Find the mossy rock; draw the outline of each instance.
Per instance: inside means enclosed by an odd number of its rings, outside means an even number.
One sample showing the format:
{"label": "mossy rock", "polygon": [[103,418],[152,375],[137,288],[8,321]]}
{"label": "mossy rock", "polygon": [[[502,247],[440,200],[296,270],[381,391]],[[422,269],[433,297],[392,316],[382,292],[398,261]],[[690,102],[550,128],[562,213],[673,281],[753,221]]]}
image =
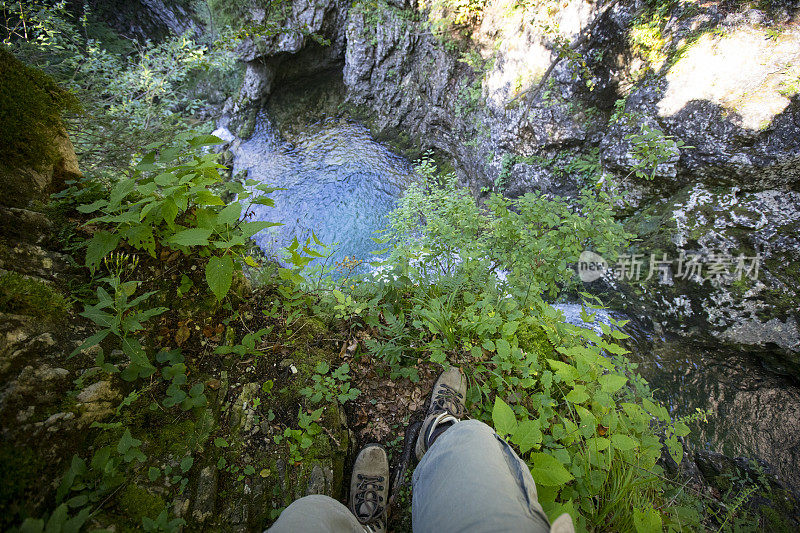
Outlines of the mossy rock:
{"label": "mossy rock", "polygon": [[245,140],[250,138],[254,134],[256,126],[257,120],[257,110],[251,107],[242,121],[242,123],[238,130],[237,135],[239,138]]}
{"label": "mossy rock", "polygon": [[61,113],[66,109],[78,109],[78,102],[72,94],[58,86],[55,81],[41,70],[28,66],[18,59],[4,46],[0,46],[0,70],[4,73],[0,80],[0,97],[2,101],[0,108],[0,160],[13,167],[41,165],[56,156],[52,142],[53,132],[61,128]]}
{"label": "mossy rock", "polygon": [[[625,253],[642,255],[642,274],[639,280],[618,280],[605,297],[609,304],[633,316],[640,315],[650,317],[656,326],[667,333],[677,333],[713,345],[725,344],[735,348],[763,352],[772,367],[784,373],[800,376],[800,347],[796,333],[800,319],[800,293],[797,288],[800,241],[797,237],[800,226],[799,194],[792,191],[775,190],[747,192],[731,187],[714,187],[694,183],[665,200],[659,200],[625,221],[625,227],[639,238]],[[758,256],[760,260],[758,275],[745,271],[740,278],[710,279],[709,274],[712,262],[732,275],[736,270],[742,256],[746,270]],[[683,253],[685,259],[694,255],[700,264],[702,280],[678,276],[678,259]],[[671,273],[666,280],[660,281],[658,273],[646,281],[651,253],[658,261],[666,254]]]}
{"label": "mossy rock", "polygon": [[118,505],[120,509],[130,520],[134,524],[141,524],[143,517],[155,518],[164,509],[166,504],[163,498],[150,492],[144,488],[131,482],[125,489],[118,501]]}
{"label": "mossy rock", "polygon": [[71,144],[66,137],[61,120],[62,111],[79,109],[78,101],[72,94],[58,86],[55,81],[42,71],[26,65],[15,57],[5,46],[0,46],[0,71],[4,72],[0,80],[0,187],[4,192],[0,203],[14,207],[26,207],[32,200],[45,199],[46,195],[59,189],[58,183],[54,187],[53,182],[61,182],[66,178],[78,176],[77,164]]}
{"label": "mossy rock", "polygon": [[0,312],[4,313],[25,315],[51,322],[57,322],[63,320],[69,312],[70,307],[66,300],[59,291],[44,282],[23,276],[14,272],[7,272],[0,275]]}

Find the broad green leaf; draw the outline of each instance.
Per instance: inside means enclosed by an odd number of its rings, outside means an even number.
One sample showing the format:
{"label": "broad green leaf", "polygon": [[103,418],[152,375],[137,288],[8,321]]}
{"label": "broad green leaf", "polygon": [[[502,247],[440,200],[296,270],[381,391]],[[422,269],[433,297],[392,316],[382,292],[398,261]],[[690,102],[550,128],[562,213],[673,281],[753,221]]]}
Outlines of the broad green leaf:
{"label": "broad green leaf", "polygon": [[123,454],[127,453],[131,448],[137,447],[141,445],[141,441],[132,437],[130,430],[126,428],[125,432],[118,443],[117,448],[118,453]]}
{"label": "broad green leaf", "polygon": [[219,257],[215,256],[210,258],[206,267],[205,275],[208,285],[219,301],[223,299],[228,292],[231,286],[234,268],[233,267],[233,259],[229,256]]}
{"label": "broad green leaf", "polygon": [[270,227],[281,226],[281,223],[277,223],[262,221],[255,221],[246,223],[241,226],[242,234],[247,237],[251,237],[260,231],[261,231]]}
{"label": "broad green leaf", "polygon": [[624,411],[628,416],[634,423],[640,423],[649,422],[650,417],[646,411],[639,405],[627,402],[623,402],[621,405]]}
{"label": "broad green leaf", "polygon": [[585,386],[581,385],[576,385],[565,397],[566,400],[572,403],[577,404],[584,403],[589,399],[589,395],[585,390]]}
{"label": "broad green leaf", "polygon": [[612,394],[626,385],[628,381],[626,377],[614,374],[604,374],[598,378],[602,391]]}
{"label": "broad green leaf", "polygon": [[158,185],[152,182],[151,182],[140,185],[135,188],[139,194],[139,195],[147,197],[152,195],[158,189]]}
{"label": "broad green leaf", "polygon": [[194,460],[192,456],[186,456],[181,460],[180,465],[181,471],[184,473],[188,472],[188,471],[192,466],[194,462]]}
{"label": "broad green leaf", "polygon": [[611,336],[615,338],[616,339],[621,340],[629,338],[629,335],[626,334],[616,329],[615,329],[610,332]]}
{"label": "broad green leaf", "polygon": [[511,338],[517,330],[519,323],[515,321],[511,321],[503,325],[502,332],[503,337],[507,338]]}
{"label": "broad green leaf", "polygon": [[673,460],[678,464],[680,464],[682,460],[684,452],[683,447],[675,435],[673,435],[666,439],[665,442],[668,451]]}
{"label": "broad green leaf", "polygon": [[274,207],[275,203],[273,199],[267,196],[258,196],[252,200],[252,203],[258,205],[263,205],[269,207]]}
{"label": "broad green leaf", "polygon": [[166,187],[173,184],[177,181],[176,175],[171,172],[167,172],[158,175],[153,179],[154,183],[162,187]]}
{"label": "broad green leaf", "polygon": [[575,509],[572,500],[570,500],[565,503],[559,503],[553,502],[546,505],[543,504],[543,509],[551,523],[555,521],[560,516],[565,513],[571,516],[575,521],[575,516],[578,514]]}
{"label": "broad green leaf", "polygon": [[637,533],[660,533],[662,530],[662,522],[661,515],[653,508],[644,510],[634,509],[633,516],[634,525]]}
{"label": "broad green leaf", "polygon": [[261,184],[256,186],[255,188],[260,191],[264,192],[265,194],[269,194],[276,191],[283,191],[288,190],[284,188],[274,187],[264,183]]}
{"label": "broad green leaf", "polygon": [[139,249],[144,249],[154,256],[155,244],[155,239],[152,226],[145,224],[137,224],[129,227],[122,232],[121,235],[132,247]]}
{"label": "broad green leaf", "polygon": [[225,205],[225,203],[218,195],[214,194],[206,189],[201,189],[196,192],[196,202],[200,205]]}
{"label": "broad green leaf", "polygon": [[105,231],[101,231],[94,234],[87,247],[85,264],[93,272],[104,257],[114,250],[117,246],[121,236]]}
{"label": "broad green leaf", "polygon": [[616,344],[604,342],[602,342],[601,347],[611,353],[617,355],[626,355],[630,351]]}
{"label": "broad green leaf", "polygon": [[506,359],[510,356],[511,352],[511,347],[508,341],[502,338],[495,341],[497,353],[501,358]]}
{"label": "broad green leaf", "polygon": [[500,435],[504,437],[508,435],[513,435],[517,430],[518,424],[513,410],[498,396],[496,396],[494,406],[492,412],[492,418],[496,432]]}
{"label": "broad green leaf", "polygon": [[638,441],[631,437],[627,435],[621,434],[615,434],[611,436],[611,442],[614,447],[622,451],[628,451],[638,447],[639,445]]}
{"label": "broad green leaf", "polygon": [[67,357],[70,358],[84,350],[91,347],[96,345],[103,341],[108,335],[112,331],[109,329],[103,329],[88,338]]}
{"label": "broad green leaf", "polygon": [[68,510],[66,504],[61,504],[52,513],[48,521],[45,529],[45,533],[58,533],[62,531],[68,518]]}
{"label": "broad green leaf", "polygon": [[95,201],[90,204],[79,205],[76,209],[82,213],[90,213],[98,210],[99,209],[108,205],[108,201],[104,199],[100,199]]}
{"label": "broad green leaf", "polygon": [[140,369],[141,378],[153,373],[156,369],[152,365],[147,357],[146,353],[138,340],[128,337],[124,337],[122,344],[123,352],[127,355],[133,364]]}
{"label": "broad green leaf", "polygon": [[234,235],[231,239],[223,241],[221,240],[211,242],[211,245],[218,249],[228,249],[237,246],[242,246],[247,244],[246,238],[240,235]]}
{"label": "broad green leaf", "polygon": [[209,244],[208,239],[212,232],[210,229],[202,228],[190,228],[178,232],[165,241],[168,243],[183,246],[204,246]]}
{"label": "broad green leaf", "polygon": [[587,446],[591,453],[596,453],[608,449],[610,445],[609,439],[602,437],[594,437],[587,440]]}
{"label": "broad green leaf", "polygon": [[135,179],[126,179],[119,182],[112,190],[110,194],[110,205],[114,206],[119,204],[124,198],[134,190],[135,183]]}
{"label": "broad green leaf", "polygon": [[657,404],[653,402],[646,398],[642,398],[642,403],[644,407],[647,411],[661,420],[665,422],[669,422],[670,420],[669,413],[663,405]]}
{"label": "broad green leaf", "polygon": [[[160,209],[164,201],[154,200],[144,205],[144,206],[139,213],[138,220],[143,221],[155,209],[155,214],[160,214],[161,210]],[[152,221],[157,225],[160,221],[159,217],[154,216]]]}
{"label": "broad green leaf", "polygon": [[545,453],[532,453],[529,460],[534,464],[531,469],[531,473],[537,485],[554,486],[560,486],[566,484],[574,478],[559,461],[552,456]]}
{"label": "broad green leaf", "polygon": [[542,442],[543,436],[540,428],[540,424],[538,420],[532,420],[528,419],[520,422],[517,430],[512,437],[512,442],[518,446],[522,454],[526,453],[532,448]]}
{"label": "broad green leaf", "polygon": [[196,147],[211,145],[215,145],[224,144],[225,142],[224,140],[216,136],[212,135],[199,135],[187,141],[191,146]]}
{"label": "broad green leaf", "polygon": [[19,533],[42,533],[45,529],[45,523],[43,519],[26,518],[20,526]]}
{"label": "broad green leaf", "polygon": [[579,376],[578,370],[573,366],[558,360],[548,359],[547,361],[555,373],[568,383],[573,383]]}
{"label": "broad green leaf", "polygon": [[179,212],[179,208],[175,202],[172,198],[167,198],[162,205],[162,214],[164,219],[167,223],[170,228],[174,227],[174,222]]}
{"label": "broad green leaf", "polygon": [[221,225],[226,224],[232,226],[238,222],[241,215],[242,207],[238,201],[230,204],[220,211],[217,216],[217,224]]}
{"label": "broad green leaf", "polygon": [[691,432],[689,427],[684,423],[679,421],[675,423],[674,427],[676,436],[683,437],[687,436]]}
{"label": "broad green leaf", "polygon": [[114,332],[118,334],[119,333],[117,324],[115,324],[116,316],[101,310],[96,306],[86,306],[85,310],[79,314],[91,320],[96,324],[104,328],[109,328]]}
{"label": "broad green leaf", "polygon": [[212,230],[217,223],[217,213],[210,208],[199,208],[195,210],[196,220],[196,227]]}

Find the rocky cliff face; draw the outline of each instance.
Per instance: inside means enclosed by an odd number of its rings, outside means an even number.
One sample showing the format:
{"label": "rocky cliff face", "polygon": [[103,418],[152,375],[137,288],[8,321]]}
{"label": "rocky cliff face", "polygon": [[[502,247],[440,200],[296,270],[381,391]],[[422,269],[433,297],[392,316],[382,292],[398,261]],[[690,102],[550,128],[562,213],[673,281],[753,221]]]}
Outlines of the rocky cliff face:
{"label": "rocky cliff face", "polygon": [[[319,33],[333,43],[323,49],[301,34],[251,42],[241,50],[249,71],[240,99],[228,105],[229,116],[246,107],[258,108],[277,81],[326,68],[342,68],[347,103],[366,111],[374,131],[403,145],[434,149],[451,159],[462,181],[478,198],[494,190],[514,197],[536,189],[564,195],[599,182],[606,190],[621,194],[620,213],[646,239],[634,252],[644,254],[695,255],[707,266],[718,255],[761,257],[757,281],[731,279],[720,285],[702,275],[693,282],[645,284],[631,280],[609,280],[616,294],[625,294],[627,307],[637,302],[656,327],[702,339],[773,349],[795,362],[798,351],[798,278],[789,265],[797,265],[797,192],[800,181],[800,109],[798,105],[800,41],[796,7],[790,2],[772,2],[767,10],[733,7],[724,1],[682,5],[676,2],[619,1],[600,5],[579,0],[559,4],[527,6],[497,0],[485,3],[480,11],[460,13],[436,3],[426,9],[409,2],[293,3],[287,26]],[[650,153],[637,155],[632,144],[647,134]],[[656,152],[656,165],[639,163]]]}
{"label": "rocky cliff face", "polygon": [[171,33],[181,35],[188,32],[192,35],[199,36],[203,30],[197,19],[207,15],[207,9],[200,9],[200,13],[195,13],[186,2],[176,2],[168,0],[136,0],[130,1],[108,0],[93,0],[88,2],[92,11],[116,30],[119,34],[142,41],[160,39]]}

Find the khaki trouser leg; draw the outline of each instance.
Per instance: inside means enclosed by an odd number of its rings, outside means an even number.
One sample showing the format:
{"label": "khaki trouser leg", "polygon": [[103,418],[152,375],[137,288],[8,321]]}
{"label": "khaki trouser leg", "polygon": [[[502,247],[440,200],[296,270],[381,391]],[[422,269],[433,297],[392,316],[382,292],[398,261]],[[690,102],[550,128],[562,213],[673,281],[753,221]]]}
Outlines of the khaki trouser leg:
{"label": "khaki trouser leg", "polygon": [[274,533],[364,533],[364,529],[347,507],[334,499],[323,495],[310,495],[297,500],[284,510],[276,522],[268,531]]}
{"label": "khaki trouser leg", "polygon": [[457,423],[440,436],[426,453],[413,475],[412,523],[415,533],[434,532],[438,533],[455,532],[485,533],[516,532],[546,533],[550,531],[550,525],[537,499],[536,487],[528,468],[510,447],[487,425],[474,419]]}

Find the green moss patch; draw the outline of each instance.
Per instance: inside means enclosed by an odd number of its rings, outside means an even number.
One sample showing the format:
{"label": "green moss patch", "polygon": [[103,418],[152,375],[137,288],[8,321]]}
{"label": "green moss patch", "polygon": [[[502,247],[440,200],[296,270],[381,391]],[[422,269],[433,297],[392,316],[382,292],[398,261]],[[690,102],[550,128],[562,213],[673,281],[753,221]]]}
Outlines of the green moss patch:
{"label": "green moss patch", "polygon": [[58,321],[64,318],[68,312],[69,305],[63,296],[56,290],[42,282],[31,279],[14,272],[8,272],[0,276],[0,312],[6,313],[27,315],[37,318],[42,318],[49,321]]}
{"label": "green moss patch", "polygon": [[152,494],[143,488],[134,484],[129,484],[118,501],[121,510],[135,523],[141,524],[143,517],[156,517],[165,507],[165,501],[159,496]]}
{"label": "green moss patch", "polygon": [[7,48],[0,46],[0,86],[0,160],[13,168],[23,165],[28,166],[38,166],[54,156],[53,133],[61,128],[61,112],[69,109],[78,109],[78,103],[73,95],[59,87],[53,79],[40,70],[27,66],[16,58]]}

